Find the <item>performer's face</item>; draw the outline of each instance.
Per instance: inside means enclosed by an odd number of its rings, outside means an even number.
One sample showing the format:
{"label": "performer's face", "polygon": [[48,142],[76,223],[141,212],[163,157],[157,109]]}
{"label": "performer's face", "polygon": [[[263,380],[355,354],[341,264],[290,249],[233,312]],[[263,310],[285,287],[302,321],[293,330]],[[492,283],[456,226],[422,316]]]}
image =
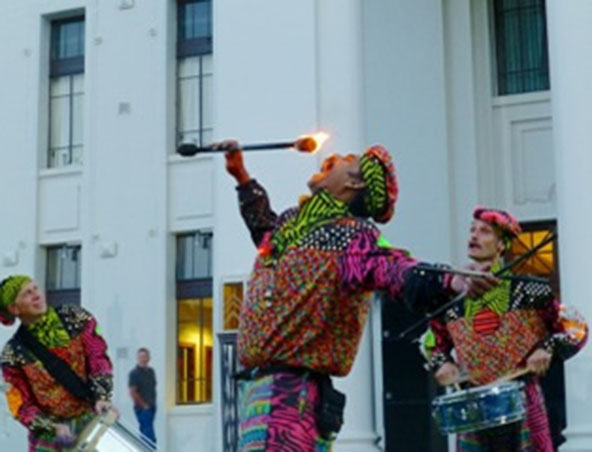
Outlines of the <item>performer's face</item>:
{"label": "performer's face", "polygon": [[336,154],[331,154],[322,164],[320,172],[314,174],[308,182],[308,186],[313,194],[323,189],[342,201],[349,202],[362,187],[366,186],[361,178],[359,157],[355,155],[351,154],[343,156]]}
{"label": "performer's face", "polygon": [[11,307],[11,311],[23,321],[32,320],[43,315],[47,312],[47,305],[45,295],[34,281],[32,281],[23,286],[16,298],[14,303]]}
{"label": "performer's face", "polygon": [[504,248],[504,243],[493,226],[488,223],[481,220],[474,220],[471,225],[469,241],[468,242],[468,256],[475,261],[489,261],[497,259],[503,254]]}

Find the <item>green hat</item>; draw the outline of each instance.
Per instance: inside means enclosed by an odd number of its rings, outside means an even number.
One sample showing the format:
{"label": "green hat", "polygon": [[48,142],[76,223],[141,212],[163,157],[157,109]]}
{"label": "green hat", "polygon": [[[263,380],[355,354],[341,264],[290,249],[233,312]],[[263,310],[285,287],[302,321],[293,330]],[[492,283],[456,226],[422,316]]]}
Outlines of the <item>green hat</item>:
{"label": "green hat", "polygon": [[0,284],[0,323],[6,325],[10,325],[14,323],[15,317],[8,311],[8,307],[13,304],[22,288],[32,280],[29,276],[23,275],[12,275],[3,280]]}
{"label": "green hat", "polygon": [[394,208],[398,195],[398,184],[393,161],[387,149],[379,145],[375,145],[366,150],[360,159],[360,168],[364,182],[366,183],[366,192],[364,198],[364,204],[367,212],[374,220],[380,223],[385,223],[389,221],[394,213]]}

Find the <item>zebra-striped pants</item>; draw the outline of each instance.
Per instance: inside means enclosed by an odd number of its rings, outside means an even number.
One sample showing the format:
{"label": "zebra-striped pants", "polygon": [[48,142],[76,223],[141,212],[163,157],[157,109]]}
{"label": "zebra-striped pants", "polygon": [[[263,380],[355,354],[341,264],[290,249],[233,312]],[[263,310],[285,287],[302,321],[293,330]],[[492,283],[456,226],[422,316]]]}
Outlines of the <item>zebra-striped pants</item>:
{"label": "zebra-striped pants", "polygon": [[315,409],[319,402],[318,384],[306,375],[297,375],[289,373],[275,373],[248,381],[239,383],[240,405],[240,423],[239,452],[331,452],[331,442],[322,438],[317,431]]}

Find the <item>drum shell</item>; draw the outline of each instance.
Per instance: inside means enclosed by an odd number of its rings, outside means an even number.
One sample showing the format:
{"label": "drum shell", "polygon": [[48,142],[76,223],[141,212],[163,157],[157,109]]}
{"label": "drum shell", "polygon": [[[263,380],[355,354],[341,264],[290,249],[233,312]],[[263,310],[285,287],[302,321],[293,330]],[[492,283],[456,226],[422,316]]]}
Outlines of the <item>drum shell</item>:
{"label": "drum shell", "polygon": [[103,415],[94,418],[80,435],[76,444],[73,448],[64,450],[67,452],[151,452],[155,450],[154,445],[150,445],[148,440],[142,438],[131,430],[115,420],[117,418]]}
{"label": "drum shell", "polygon": [[477,431],[521,421],[526,417],[526,401],[523,382],[505,382],[503,383],[486,385],[459,391],[437,397],[432,403],[432,413],[440,430],[443,434],[462,433]]}

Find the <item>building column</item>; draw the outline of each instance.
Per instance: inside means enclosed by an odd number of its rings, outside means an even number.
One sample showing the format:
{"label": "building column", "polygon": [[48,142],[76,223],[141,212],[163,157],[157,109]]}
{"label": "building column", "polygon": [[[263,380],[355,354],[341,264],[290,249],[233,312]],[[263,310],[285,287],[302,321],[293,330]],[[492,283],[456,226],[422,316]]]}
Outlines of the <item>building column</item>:
{"label": "building column", "polygon": [[[331,152],[347,153],[351,152],[358,153],[363,151],[365,144],[364,117],[363,42],[362,0],[316,0],[317,102],[318,127],[331,135],[331,139],[325,147],[319,160]],[[353,369],[348,377],[336,379],[336,386],[347,394],[347,401],[344,426],[338,437],[336,451],[367,452],[377,450],[375,443],[377,436],[374,418],[374,381],[372,351],[371,328],[367,326],[358,351]]]}
{"label": "building column", "polygon": [[[585,0],[547,0],[547,8],[552,96],[554,147],[557,188],[561,289],[562,301],[577,308],[588,321],[592,323],[592,209],[592,131],[590,109],[592,105],[592,27],[592,2]],[[588,346],[566,364],[566,387],[568,416],[567,443],[561,451],[577,451],[592,450],[592,347]]]}

